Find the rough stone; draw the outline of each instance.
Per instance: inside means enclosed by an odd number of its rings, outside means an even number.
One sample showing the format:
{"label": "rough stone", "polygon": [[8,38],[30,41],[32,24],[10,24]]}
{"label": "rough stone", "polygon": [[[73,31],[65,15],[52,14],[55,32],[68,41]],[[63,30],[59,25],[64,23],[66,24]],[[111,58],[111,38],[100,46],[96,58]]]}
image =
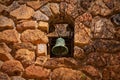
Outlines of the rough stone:
{"label": "rough stone", "polygon": [[116,0],[103,0],[103,1],[105,4],[109,9],[113,9],[115,5],[114,6],[114,1]]}
{"label": "rough stone", "polygon": [[20,76],[13,76],[12,75],[11,80],[27,80],[25,79]]}
{"label": "rough stone", "polygon": [[48,21],[49,19],[47,16],[38,10],[39,11],[37,11],[34,13],[33,18],[38,21],[39,20],[44,21]]}
{"label": "rough stone", "polygon": [[0,4],[0,9],[1,7],[0,12],[0,13],[7,9],[8,8],[4,5]]}
{"label": "rough stone", "polygon": [[35,65],[42,66],[45,64],[48,58],[45,56],[40,56],[36,58]]}
{"label": "rough stone", "polygon": [[94,15],[99,15],[106,16],[111,14],[112,10],[111,10],[104,4],[103,0],[96,0],[96,1],[92,3],[89,9],[90,12]]}
{"label": "rough stone", "polygon": [[66,13],[74,18],[76,18],[79,14],[77,9],[77,5],[71,4],[67,4],[69,5],[65,5],[67,6],[66,11]]}
{"label": "rough stone", "polygon": [[60,14],[59,8],[59,4],[55,3],[50,3],[48,4],[51,10],[55,15]]}
{"label": "rough stone", "polygon": [[0,4],[1,3],[5,5],[9,4],[12,0],[0,0]]}
{"label": "rough stone", "polygon": [[38,29],[43,30],[41,31],[48,32],[49,30],[49,26],[48,22],[46,22],[40,21],[38,25]]}
{"label": "rough stone", "polygon": [[75,59],[71,58],[67,58],[63,57],[64,58],[52,58],[48,59],[44,65],[44,67],[48,68],[53,69],[61,67],[66,67],[73,68],[77,68],[79,65],[77,61]]}
{"label": "rough stone", "polygon": [[10,16],[11,15],[15,17],[18,19],[27,19],[31,18],[34,13],[34,10],[32,8],[28,7],[25,5],[21,5],[20,7],[10,12]]}
{"label": "rough stone", "polygon": [[0,60],[0,70],[1,68],[1,67],[4,62]]}
{"label": "rough stone", "polygon": [[103,80],[107,80],[111,79],[114,80],[119,80],[120,78],[119,74],[120,76],[120,71],[119,73],[120,69],[120,65],[112,65],[114,66],[109,66],[104,69],[102,73],[103,77]]}
{"label": "rough stone", "polygon": [[1,69],[1,70],[11,76],[21,75],[24,70],[23,66],[22,65],[19,61],[15,60],[7,60],[9,61],[5,61],[2,66]]}
{"label": "rough stone", "polygon": [[100,75],[98,70],[93,67],[94,66],[86,65],[88,66],[84,66],[81,70],[86,73],[88,74],[95,79],[100,79]]}
{"label": "rough stone", "polygon": [[104,38],[108,39],[106,38],[110,39],[114,38],[115,29],[114,28],[113,24],[111,23],[112,22],[104,18],[102,18],[98,16],[96,17],[92,20],[91,30],[92,34],[92,38]]}
{"label": "rough stone", "polygon": [[39,66],[36,66],[32,65],[28,67],[25,69],[25,72],[23,76],[26,78],[39,78],[40,80],[43,79],[44,80],[44,79],[49,77],[50,73],[50,70],[43,68]]}
{"label": "rough stone", "polygon": [[9,12],[10,12],[20,7],[20,5],[17,1],[13,1],[13,3],[9,6],[8,6],[6,10]]}
{"label": "rough stone", "polygon": [[6,30],[2,32],[0,32],[0,41],[8,43],[15,43],[19,42],[19,35],[17,31],[15,30]]}
{"label": "rough stone", "polygon": [[12,19],[8,18],[4,16],[0,16],[0,30],[8,29],[12,29],[16,26],[15,25]]}
{"label": "rough stone", "polygon": [[83,49],[82,49],[79,47],[75,46],[74,49],[74,58],[78,59],[82,59],[86,57],[85,56]]}
{"label": "rough stone", "polygon": [[74,42],[76,46],[82,46],[86,45],[90,43],[90,29],[88,28],[83,24],[78,21],[76,21],[75,24],[75,29],[74,38]]}
{"label": "rough stone", "polygon": [[120,3],[120,0],[112,0],[115,2],[111,2],[115,4],[114,5],[113,11],[118,12],[120,11],[120,5],[119,7]]}
{"label": "rough stone", "polygon": [[9,76],[6,74],[2,72],[0,72],[0,80],[10,80]]}
{"label": "rough stone", "polygon": [[88,10],[91,4],[94,0],[80,0],[80,4],[83,9]]}
{"label": "rough stone", "polygon": [[99,68],[102,67],[106,67],[104,66],[109,65],[110,59],[109,58],[111,57],[110,54],[104,53],[93,52],[91,53],[87,56],[86,64],[89,65],[95,66]]}
{"label": "rough stone", "polygon": [[10,55],[11,50],[5,43],[0,43],[0,60],[5,61],[14,59],[13,58],[11,54]]}
{"label": "rough stone", "polygon": [[45,44],[38,44],[37,46],[36,55],[39,56],[47,56],[47,45]]}
{"label": "rough stone", "polygon": [[32,51],[27,50],[29,49],[19,49],[16,53],[15,58],[20,61],[22,61],[20,62],[24,65],[22,66],[26,66],[25,67],[30,65],[33,64],[33,63],[35,59],[35,53]]}
{"label": "rough stone", "polygon": [[51,74],[51,79],[54,80],[92,80],[90,78],[80,71],[78,70],[74,70],[67,68],[58,68],[54,70],[53,71]]}
{"label": "rough stone", "polygon": [[24,42],[30,42],[34,44],[46,43],[44,44],[48,43],[48,38],[45,33],[40,30],[28,30],[24,31],[21,35],[21,40]]}
{"label": "rough stone", "polygon": [[26,42],[28,43],[24,42],[22,43],[15,43],[13,46],[13,48],[17,50],[20,49],[27,49],[31,51],[35,51],[35,47],[32,43]]}
{"label": "rough stone", "polygon": [[38,25],[36,21],[29,20],[31,21],[25,21],[17,25],[16,29],[21,32],[22,31],[26,30],[27,29],[33,29],[37,28]]}
{"label": "rough stone", "polygon": [[35,10],[36,10],[41,7],[41,1],[37,0],[39,1],[29,1],[28,0],[27,5],[31,7]]}
{"label": "rough stone", "polygon": [[89,25],[91,25],[92,19],[93,19],[91,14],[87,12],[77,17],[76,21],[80,21],[81,22],[88,27],[92,27]]}
{"label": "rough stone", "polygon": [[[49,17],[53,16],[53,14],[48,4],[46,4],[46,5],[41,7],[40,10],[41,11],[46,15]],[[49,13],[49,14],[48,15],[48,13]]]}
{"label": "rough stone", "polygon": [[115,53],[120,51],[120,42],[119,41],[111,40],[95,40],[93,43],[93,45],[96,51],[99,52],[104,52],[111,53]]}

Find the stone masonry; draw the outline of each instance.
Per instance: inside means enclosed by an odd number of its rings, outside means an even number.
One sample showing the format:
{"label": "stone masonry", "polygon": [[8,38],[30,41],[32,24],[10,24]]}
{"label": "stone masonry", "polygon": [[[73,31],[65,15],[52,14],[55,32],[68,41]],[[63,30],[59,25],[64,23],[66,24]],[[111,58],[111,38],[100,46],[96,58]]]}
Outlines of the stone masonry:
{"label": "stone masonry", "polygon": [[[120,80],[120,0],[0,0],[0,80]],[[59,57],[61,58],[50,57],[50,54],[47,48],[49,41],[49,36],[48,38],[49,33],[50,23],[53,19],[58,20],[61,15],[67,18],[72,20],[74,24],[74,48],[73,46],[74,51],[72,57]]]}

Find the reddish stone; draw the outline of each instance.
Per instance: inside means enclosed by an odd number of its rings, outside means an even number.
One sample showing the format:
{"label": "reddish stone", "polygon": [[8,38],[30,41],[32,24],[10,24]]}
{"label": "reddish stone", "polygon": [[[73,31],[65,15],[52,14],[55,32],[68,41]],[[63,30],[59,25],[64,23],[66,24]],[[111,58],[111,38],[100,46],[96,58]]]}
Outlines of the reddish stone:
{"label": "reddish stone", "polygon": [[31,51],[35,51],[36,49],[36,48],[32,43],[26,42],[28,43],[24,42],[22,43],[14,43],[13,48],[17,50],[20,49],[27,49]]}
{"label": "reddish stone", "polygon": [[110,39],[114,38],[114,35],[115,31],[114,26],[111,22],[110,20],[103,18],[102,18],[98,16],[96,18],[95,16],[93,20],[92,18],[91,32],[92,32],[92,38],[105,38],[108,39],[106,38]]}
{"label": "reddish stone", "polygon": [[49,77],[50,73],[50,70],[43,68],[39,66],[36,66],[32,65],[30,66],[25,69],[25,73],[22,75],[26,78],[39,78],[40,80],[43,79],[43,80]]}
{"label": "reddish stone", "polygon": [[11,50],[5,43],[0,43],[0,60],[5,61],[14,59],[13,58],[11,54],[10,55]]}
{"label": "reddish stone", "polygon": [[0,41],[8,43],[15,43],[19,42],[19,35],[17,31],[15,30],[6,30],[2,32],[0,32]]}
{"label": "reddish stone", "polygon": [[27,5],[24,5],[20,6],[20,7],[16,9],[11,12],[10,11],[10,15],[11,15],[17,18],[18,19],[27,19],[31,18],[34,13],[34,10],[32,8],[25,6]]}
{"label": "reddish stone", "polygon": [[79,59],[84,59],[85,57],[85,55],[83,49],[82,49],[79,47],[75,46],[74,49],[74,58]]}
{"label": "reddish stone", "polygon": [[0,72],[0,80],[11,80],[7,74]]}
{"label": "reddish stone", "polygon": [[0,12],[0,13],[4,11],[7,7],[4,5],[0,4],[0,9],[1,7]]}
{"label": "reddish stone", "polygon": [[92,3],[89,9],[90,12],[94,15],[99,15],[106,16],[110,14],[111,14],[112,10],[111,10],[104,4],[103,0],[96,0],[96,1]]}
{"label": "reddish stone", "polygon": [[45,33],[40,30],[28,30],[24,31],[21,35],[21,40],[24,42],[30,42],[34,44],[46,43],[44,44],[48,43],[48,38]]}
{"label": "reddish stone", "polygon": [[11,80],[27,80],[25,79],[20,76],[13,76],[12,75]]}
{"label": "reddish stone", "polygon": [[51,74],[51,79],[54,80],[91,80],[89,77],[80,71],[79,70],[75,70],[67,68],[57,68],[56,70],[55,68]]}
{"label": "reddish stone", "polygon": [[23,66],[22,65],[19,61],[15,60],[9,60],[5,62],[4,62],[1,68],[1,70],[9,75],[16,76],[17,75],[21,75],[24,70]]}
{"label": "reddish stone", "polygon": [[53,69],[61,67],[66,67],[73,68],[77,68],[79,65],[77,61],[75,59],[71,58],[66,58],[62,57],[64,58],[54,58],[48,59],[44,65],[44,67],[48,68]]}
{"label": "reddish stone", "polygon": [[37,28],[38,25],[36,21],[31,21],[33,20],[29,21],[25,21],[17,25],[16,29],[21,32],[27,29],[33,29]]}
{"label": "reddish stone", "polygon": [[12,19],[10,19],[4,16],[0,16],[0,30],[9,29],[13,29],[15,25]]}
{"label": "reddish stone", "polygon": [[29,1],[28,0],[27,5],[30,6],[35,10],[38,10],[36,9],[40,8],[41,4],[41,1],[37,0],[39,1]]}
{"label": "reddish stone", "polygon": [[35,59],[35,53],[32,51],[30,51],[26,49],[19,49],[16,53],[15,58],[20,61],[22,62],[20,63],[24,64],[22,65],[26,67],[27,66],[33,63]]}
{"label": "reddish stone", "polygon": [[50,3],[48,4],[52,12],[56,15],[56,14],[60,14],[59,7],[60,6],[56,3]]}
{"label": "reddish stone", "polygon": [[101,77],[99,73],[101,73],[99,71],[92,66],[88,65],[89,66],[84,66],[81,70],[86,73],[88,74],[95,79],[99,79]]}
{"label": "reddish stone", "polygon": [[75,24],[75,29],[74,38],[74,42],[76,46],[84,46],[90,43],[91,39],[90,38],[90,29],[88,28],[83,24],[78,21],[76,21]]}

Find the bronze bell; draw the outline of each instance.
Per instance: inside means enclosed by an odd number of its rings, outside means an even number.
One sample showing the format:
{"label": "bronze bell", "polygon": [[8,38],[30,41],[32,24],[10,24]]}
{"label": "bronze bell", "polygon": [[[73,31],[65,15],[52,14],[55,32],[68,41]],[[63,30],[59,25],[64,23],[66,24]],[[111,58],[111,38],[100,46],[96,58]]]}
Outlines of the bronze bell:
{"label": "bronze bell", "polygon": [[62,56],[67,54],[68,53],[68,49],[65,45],[65,40],[62,38],[58,38],[56,41],[55,47],[54,45],[52,48],[52,53],[57,56]]}

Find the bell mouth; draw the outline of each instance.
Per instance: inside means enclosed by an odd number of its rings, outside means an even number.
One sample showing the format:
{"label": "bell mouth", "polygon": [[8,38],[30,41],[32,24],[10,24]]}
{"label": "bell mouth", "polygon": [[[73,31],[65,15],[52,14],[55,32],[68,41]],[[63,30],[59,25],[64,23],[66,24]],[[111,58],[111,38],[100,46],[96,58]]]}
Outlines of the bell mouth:
{"label": "bell mouth", "polygon": [[52,53],[58,56],[65,55],[68,53],[68,48],[65,46],[54,46],[52,49]]}

